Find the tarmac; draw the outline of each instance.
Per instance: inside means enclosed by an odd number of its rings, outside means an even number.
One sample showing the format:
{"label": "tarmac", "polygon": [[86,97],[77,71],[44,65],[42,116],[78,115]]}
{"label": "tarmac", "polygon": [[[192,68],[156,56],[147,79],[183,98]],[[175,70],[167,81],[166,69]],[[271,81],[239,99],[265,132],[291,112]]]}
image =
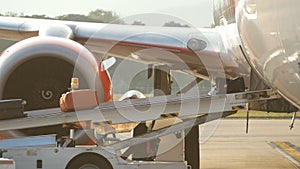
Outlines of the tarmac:
{"label": "tarmac", "polygon": [[[238,119],[224,119],[219,121],[216,128],[209,137],[207,136],[205,141],[200,145],[201,154],[200,159],[201,169],[295,169],[300,168],[300,119],[296,120],[294,130],[289,130],[290,119],[250,119],[249,133],[245,134],[246,126],[246,120]],[[205,131],[206,126],[199,127]]]}
{"label": "tarmac", "polygon": [[[223,119],[200,127],[201,133],[200,132],[201,137],[200,141],[202,142],[200,146],[201,153],[200,158],[201,169],[300,169],[300,119],[296,120],[295,127],[293,130],[289,130],[290,119],[263,119],[265,120],[257,119],[251,119],[249,125],[249,133],[245,134],[246,123],[246,119]],[[0,169],[14,169],[13,165],[8,161],[0,159],[0,163],[2,160],[2,165],[0,165]]]}

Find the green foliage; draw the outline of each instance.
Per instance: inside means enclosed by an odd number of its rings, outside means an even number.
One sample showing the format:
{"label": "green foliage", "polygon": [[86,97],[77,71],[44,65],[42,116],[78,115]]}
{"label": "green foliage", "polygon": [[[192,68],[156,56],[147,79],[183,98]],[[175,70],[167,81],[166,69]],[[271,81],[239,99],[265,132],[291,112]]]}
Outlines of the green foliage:
{"label": "green foliage", "polygon": [[[252,110],[250,112],[250,118],[292,118],[293,114],[291,113],[275,113],[271,112],[269,113],[264,111],[260,111]],[[239,110],[237,113],[230,116],[227,117],[229,118],[246,118],[247,116],[247,110]],[[296,117],[298,119],[300,118],[300,114],[298,113]]]}
{"label": "green foliage", "polygon": [[21,15],[15,12],[7,12],[2,16],[7,16],[16,17]]}
{"label": "green foliage", "polygon": [[135,21],[130,25],[136,25],[145,26],[145,24],[143,22],[139,21]]}
{"label": "green foliage", "polygon": [[54,19],[63,20],[74,21],[89,22],[108,23],[115,23],[122,24],[124,23],[117,14],[111,11],[107,11],[100,9],[96,9],[96,10],[89,12],[89,14],[88,15],[78,14],[68,14],[57,16],[53,18],[48,16],[44,14],[40,15],[25,15],[22,13],[19,14],[14,12],[7,12],[4,14],[0,14],[0,16],[20,17],[30,18],[49,19]]}
{"label": "green foliage", "polygon": [[[54,17],[50,17],[44,14],[25,15],[22,13],[11,12],[7,12],[4,14],[2,14],[0,12],[0,16],[19,17],[29,18],[46,19],[63,20],[72,21],[87,22],[106,23],[121,24],[125,24],[136,25],[145,26],[146,24],[141,21],[133,21],[133,23],[125,23],[115,12],[103,10],[104,9],[97,9],[88,13],[88,15],[78,14],[66,14]],[[169,21],[171,22],[167,22],[162,26],[169,27],[190,27],[189,25],[178,23],[174,21]]]}
{"label": "green foliage", "polygon": [[118,15],[110,11],[106,11],[101,9],[96,9],[96,10],[89,12],[90,13],[86,16],[87,15],[77,14],[70,14],[58,16],[57,15],[56,19],[63,20],[76,21],[89,22],[106,23],[122,23],[124,22],[120,20]]}
{"label": "green foliage", "polygon": [[26,16],[22,16],[20,17],[31,18],[44,19],[53,19],[45,15],[30,15],[32,16],[24,15]]}
{"label": "green foliage", "polygon": [[98,22],[107,23],[113,22],[119,19],[119,16],[116,14],[110,11],[106,11],[101,9],[97,9],[97,10],[89,12],[88,16],[87,17],[94,22]]}
{"label": "green foliage", "polygon": [[55,19],[61,20],[76,21],[80,21],[91,22],[89,18],[87,16],[79,14],[65,14],[67,15],[63,15],[55,17]]}
{"label": "green foliage", "polygon": [[191,27],[188,25],[183,25],[179,23],[172,21],[166,23],[162,26],[167,27]]}

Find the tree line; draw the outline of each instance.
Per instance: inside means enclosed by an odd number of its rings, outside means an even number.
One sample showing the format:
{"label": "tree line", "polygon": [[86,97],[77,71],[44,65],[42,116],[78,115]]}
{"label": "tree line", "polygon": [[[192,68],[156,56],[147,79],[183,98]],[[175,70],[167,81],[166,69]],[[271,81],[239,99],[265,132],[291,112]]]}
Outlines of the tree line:
{"label": "tree line", "polygon": [[[7,13],[3,14],[0,13],[0,16],[21,17],[26,18],[28,18],[47,19],[60,20],[77,21],[82,22],[87,22],[106,23],[123,24],[138,25],[145,26],[146,24],[140,21],[135,21],[132,23],[126,23],[122,20],[120,16],[114,12],[100,9],[95,9],[97,10],[90,11],[87,15],[79,14],[67,14],[54,17],[50,17],[44,14],[40,15],[35,15],[37,14],[31,15],[26,15],[23,13],[9,12],[5,12]],[[161,26],[170,27],[190,27],[187,25],[182,24],[174,21],[170,21],[165,23]]]}

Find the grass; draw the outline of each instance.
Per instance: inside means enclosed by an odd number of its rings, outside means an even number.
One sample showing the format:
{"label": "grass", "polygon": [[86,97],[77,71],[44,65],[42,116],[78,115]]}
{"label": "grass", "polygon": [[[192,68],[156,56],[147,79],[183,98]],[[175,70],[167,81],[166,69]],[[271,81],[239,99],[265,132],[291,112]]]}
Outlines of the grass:
{"label": "grass", "polygon": [[[253,118],[292,118],[293,114],[294,113],[274,113],[270,112],[270,113],[263,111],[259,111],[251,110],[250,112],[250,116],[248,117]],[[228,118],[246,118],[247,116],[247,110],[239,110],[237,113],[227,117]],[[299,118],[300,118],[300,112],[298,112],[296,117]]]}
{"label": "grass", "polygon": [[[293,114],[294,113],[275,113],[271,112],[269,113],[264,111],[260,111],[252,110],[250,112],[250,118],[260,118],[281,119],[292,118]],[[247,116],[247,110],[239,110],[237,113],[227,117],[225,118],[246,118]],[[121,94],[115,94],[114,96],[114,100],[118,100],[121,96]],[[300,119],[300,112],[298,112],[296,118],[299,119]],[[153,97],[152,95],[148,94],[147,97]]]}

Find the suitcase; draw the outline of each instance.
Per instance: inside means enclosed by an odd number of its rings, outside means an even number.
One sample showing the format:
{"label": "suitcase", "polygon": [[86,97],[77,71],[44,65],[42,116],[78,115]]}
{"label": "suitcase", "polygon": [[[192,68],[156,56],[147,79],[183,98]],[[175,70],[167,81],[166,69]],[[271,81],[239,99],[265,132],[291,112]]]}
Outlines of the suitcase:
{"label": "suitcase", "polygon": [[62,112],[68,112],[77,110],[81,110],[93,108],[99,105],[99,101],[98,96],[96,91],[88,89],[83,89],[85,90],[76,90],[68,92],[62,95],[60,99],[60,108]]}
{"label": "suitcase", "polygon": [[20,99],[13,99],[11,100],[0,100],[0,120],[11,119],[16,118],[20,118],[25,117],[28,115],[24,114],[24,106],[26,102],[24,100]]}

